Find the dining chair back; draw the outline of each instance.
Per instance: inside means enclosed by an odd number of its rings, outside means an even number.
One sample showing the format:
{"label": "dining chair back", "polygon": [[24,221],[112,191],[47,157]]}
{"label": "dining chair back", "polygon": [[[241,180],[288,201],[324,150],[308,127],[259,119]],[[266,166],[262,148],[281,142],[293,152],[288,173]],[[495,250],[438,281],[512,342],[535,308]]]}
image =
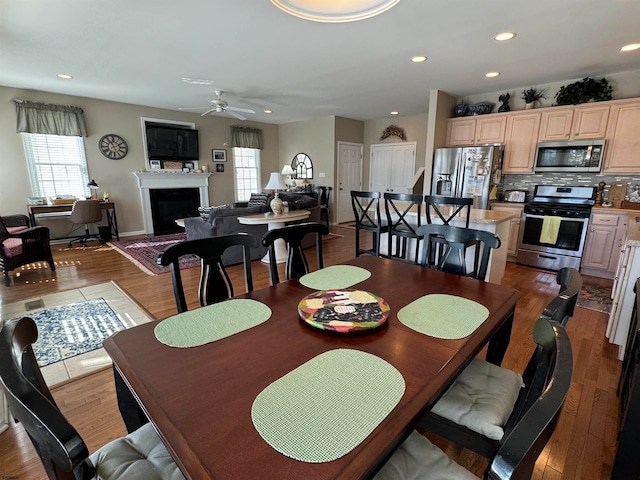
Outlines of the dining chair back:
{"label": "dining chair back", "polygon": [[333,188],[329,186],[317,186],[316,191],[318,196],[318,200],[320,208],[320,217],[321,221],[324,218],[326,225],[329,226],[329,206],[331,193]]}
{"label": "dining chair back", "polygon": [[[485,480],[509,480],[530,479],[537,459],[554,431],[571,384],[573,365],[573,355],[569,339],[563,326],[540,317],[534,328],[534,337],[538,345],[533,366],[530,362],[535,387],[530,390],[530,395],[521,395],[531,401],[529,408],[516,414],[513,425],[504,435],[498,445],[485,455],[490,459],[490,463],[484,475]],[[477,480],[476,476],[453,461],[439,448],[434,445],[424,436],[414,431],[409,437],[395,452],[374,478],[378,480],[395,480],[399,478],[424,479],[435,479]]]}
{"label": "dining chair back", "polygon": [[316,235],[316,243],[317,265],[318,269],[323,269],[322,236],[329,234],[329,229],[325,224],[308,222],[310,223],[295,224],[271,230],[266,233],[262,239],[262,245],[268,247],[269,251],[270,270],[272,286],[280,282],[276,260],[275,243],[279,240],[283,240],[287,246],[287,257],[285,267],[287,281],[298,277],[309,273],[309,266],[302,245],[303,239],[308,235]]}
{"label": "dining chair back", "polygon": [[[380,256],[380,240],[382,233],[386,233],[388,230],[387,222],[380,216],[380,200],[381,196],[379,192],[351,191],[352,208],[354,213],[356,234],[356,257],[363,253],[371,254],[376,256]],[[372,232],[372,249],[367,249],[361,248],[360,231],[367,231]]]}
{"label": "dining chair back", "polygon": [[[429,224],[417,228],[416,233],[424,238],[423,250],[420,262],[422,266],[451,273],[470,277],[484,281],[488,268],[491,250],[499,248],[501,244],[500,239],[491,233],[486,231],[457,227],[449,225]],[[472,255],[466,255],[466,251],[471,247],[476,247]]]}
{"label": "dining chair back", "polygon": [[96,239],[103,243],[105,241],[97,234],[90,234],[89,224],[94,223],[102,222],[102,210],[100,202],[96,200],[80,200],[73,203],[71,214],[68,221],[73,224],[84,224],[85,230],[84,235],[72,240],[67,244],[70,248],[74,242],[78,242],[85,246],[86,246],[86,242],[92,238]]}
{"label": "dining chair back", "polygon": [[542,316],[560,323],[565,327],[574,313],[575,307],[583,284],[583,280],[578,270],[574,268],[564,267],[557,272],[556,280],[560,287],[559,293],[544,309]]}
{"label": "dining chair back", "polygon": [[[385,211],[388,228],[388,248],[387,257],[412,263],[418,263],[419,259],[420,237],[415,231],[421,226],[421,217],[423,197],[419,195],[400,193],[384,193],[384,199]],[[414,253],[412,258],[407,258],[409,239],[414,239]]]}
{"label": "dining chair back", "polygon": [[77,431],[66,419],[59,409],[41,373],[32,348],[38,337],[37,325],[30,317],[8,320],[0,332],[0,379],[12,416],[23,426],[44,466],[48,478],[54,480],[83,480],[92,478],[125,479],[167,479],[176,480],[184,478],[152,426],[148,424],[126,437],[116,439],[89,456],[87,446]]}
{"label": "dining chair back", "polygon": [[186,241],[169,246],[159,256],[157,261],[159,265],[170,266],[174,293],[179,314],[188,310],[180,269],[179,261],[181,257],[188,255],[197,256],[201,261],[201,269],[198,293],[199,306],[204,306],[230,298],[234,296],[233,286],[222,262],[222,255],[229,248],[241,248],[243,252],[243,262],[245,278],[245,287],[247,292],[253,291],[253,287],[250,257],[250,248],[258,248],[259,242],[255,236],[241,233]]}
{"label": "dining chair back", "polygon": [[10,286],[10,277],[9,272],[21,266],[40,261],[46,261],[52,271],[56,270],[50,246],[50,232],[47,227],[41,226],[29,227],[30,222],[26,215],[9,215],[0,217],[0,270],[4,275],[6,285]]}
{"label": "dining chair back", "polygon": [[473,205],[473,199],[464,197],[449,197],[434,195],[428,195],[424,197],[426,205],[426,217],[428,225],[433,223],[432,213],[446,225],[449,225],[456,217],[462,213],[461,219],[465,222],[464,228],[469,228],[470,216],[470,212]]}

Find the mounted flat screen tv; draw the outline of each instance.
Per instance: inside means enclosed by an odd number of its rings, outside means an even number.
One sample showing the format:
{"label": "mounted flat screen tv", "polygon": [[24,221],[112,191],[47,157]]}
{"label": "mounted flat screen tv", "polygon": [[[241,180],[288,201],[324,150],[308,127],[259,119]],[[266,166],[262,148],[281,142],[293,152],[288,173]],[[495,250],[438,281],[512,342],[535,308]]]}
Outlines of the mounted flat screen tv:
{"label": "mounted flat screen tv", "polygon": [[147,151],[149,160],[199,160],[198,130],[177,127],[168,125],[146,124]]}

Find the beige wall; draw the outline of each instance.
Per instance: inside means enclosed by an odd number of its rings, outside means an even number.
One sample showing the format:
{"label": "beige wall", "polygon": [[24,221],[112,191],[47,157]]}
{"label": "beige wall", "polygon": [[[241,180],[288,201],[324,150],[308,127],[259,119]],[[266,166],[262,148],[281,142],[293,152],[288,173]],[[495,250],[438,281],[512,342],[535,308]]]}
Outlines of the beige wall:
{"label": "beige wall", "polygon": [[[215,170],[211,161],[211,149],[227,148],[227,160],[224,173],[213,173],[210,179],[210,200],[213,205],[234,202],[234,190],[231,151],[226,143],[229,139],[229,126],[236,124],[263,128],[264,148],[261,153],[262,164],[269,168],[278,164],[278,126],[251,122],[240,122],[232,119],[166,110],[128,104],[0,86],[0,136],[2,172],[0,176],[0,215],[26,213],[27,197],[32,196],[21,137],[16,131],[15,107],[9,100],[18,99],[57,104],[72,105],[83,108],[89,135],[85,140],[85,148],[90,178],[94,178],[100,187],[99,194],[106,190],[116,203],[119,228],[122,233],[139,233],[143,231],[142,215],[139,191],[133,172],[145,166],[141,117],[148,117],[160,119],[195,123],[199,131],[200,159]],[[98,140],[107,133],[119,133],[127,142],[130,151],[124,159],[116,161],[107,159],[98,150]],[[50,224],[54,237],[68,232],[69,226],[63,219]]]}

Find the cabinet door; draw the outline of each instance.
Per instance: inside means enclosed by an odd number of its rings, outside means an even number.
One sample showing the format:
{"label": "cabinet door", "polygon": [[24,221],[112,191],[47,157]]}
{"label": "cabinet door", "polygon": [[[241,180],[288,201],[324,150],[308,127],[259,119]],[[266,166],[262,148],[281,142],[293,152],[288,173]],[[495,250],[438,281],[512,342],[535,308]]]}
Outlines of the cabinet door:
{"label": "cabinet door", "polygon": [[505,153],[503,165],[503,173],[514,174],[529,173],[533,172],[534,159],[540,125],[541,113],[526,113],[524,114],[512,114],[507,119],[507,123],[505,139]]}
{"label": "cabinet door", "polygon": [[572,129],[572,138],[577,139],[600,139],[605,137],[610,108],[608,105],[600,105],[596,106],[587,106],[575,108],[575,117]]}
{"label": "cabinet door", "polygon": [[608,270],[611,263],[612,255],[614,249],[612,240],[614,239],[616,232],[616,227],[611,227],[600,225],[594,225],[589,229],[581,265],[585,267]]}
{"label": "cabinet door", "polygon": [[452,119],[448,120],[447,133],[447,146],[463,146],[474,145],[475,141],[476,123],[476,118],[462,118],[460,119]]}
{"label": "cabinet door", "polygon": [[507,118],[505,115],[486,115],[488,116],[477,117],[476,123],[475,144],[495,143],[504,143],[505,139],[506,122]]}
{"label": "cabinet door", "polygon": [[603,173],[636,173],[640,172],[640,120],[640,102],[627,103],[611,106],[611,111],[607,129],[606,139],[605,154],[606,159]]}
{"label": "cabinet door", "polygon": [[404,146],[397,146],[393,148],[390,172],[390,180],[389,185],[391,193],[410,193],[409,188],[415,173],[415,146],[412,144]]}
{"label": "cabinet door", "polygon": [[518,245],[522,213],[523,209],[518,207],[501,206],[495,205],[490,208],[497,211],[505,211],[516,214],[517,218],[512,218],[510,222],[509,237],[507,243],[507,255],[517,256]]}
{"label": "cabinet door", "polygon": [[541,124],[539,138],[540,141],[557,141],[570,140],[574,112],[574,108],[565,108],[563,109],[553,109],[550,111],[543,112],[541,116]]}

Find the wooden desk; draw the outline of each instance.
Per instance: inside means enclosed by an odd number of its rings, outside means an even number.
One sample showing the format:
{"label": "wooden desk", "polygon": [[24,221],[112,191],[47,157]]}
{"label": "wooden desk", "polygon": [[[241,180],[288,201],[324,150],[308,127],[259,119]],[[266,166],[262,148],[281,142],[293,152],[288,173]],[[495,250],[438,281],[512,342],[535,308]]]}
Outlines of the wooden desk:
{"label": "wooden desk", "polygon": [[[104,347],[113,360],[117,384],[128,386],[187,477],[193,479],[217,478],[224,479],[288,478],[311,479],[370,478],[413,429],[420,415],[436,401],[453,379],[482,348],[496,332],[509,331],[516,303],[521,295],[514,289],[372,256],[362,256],[347,263],[367,268],[373,275],[355,288],[370,291],[385,298],[390,303],[391,313],[387,324],[366,334],[334,334],[312,328],[298,319],[297,302],[312,291],[294,280],[243,295],[269,305],[272,317],[261,325],[215,342],[192,348],[171,348],[160,343],[154,335],[155,322],[116,333],[104,342]],[[352,348],[373,354],[392,364],[404,377],[406,390],[398,405],[362,443],[345,456],[328,463],[306,463],[293,460],[277,452],[260,437],[251,420],[251,403],[265,387],[319,354],[337,348]],[[490,312],[488,319],[470,336],[457,340],[438,339],[417,333],[399,322],[396,317],[399,308],[428,293],[450,293],[482,303]]]}
{"label": "wooden desk", "polygon": [[[27,205],[28,212],[32,226],[37,225],[37,215],[41,214],[62,213],[72,212],[73,204],[61,204],[57,205]],[[116,237],[119,241],[119,235],[116,212],[115,203],[111,201],[104,202],[100,200],[101,209],[105,211],[111,235]],[[64,237],[67,238],[76,238],[74,237]]]}

